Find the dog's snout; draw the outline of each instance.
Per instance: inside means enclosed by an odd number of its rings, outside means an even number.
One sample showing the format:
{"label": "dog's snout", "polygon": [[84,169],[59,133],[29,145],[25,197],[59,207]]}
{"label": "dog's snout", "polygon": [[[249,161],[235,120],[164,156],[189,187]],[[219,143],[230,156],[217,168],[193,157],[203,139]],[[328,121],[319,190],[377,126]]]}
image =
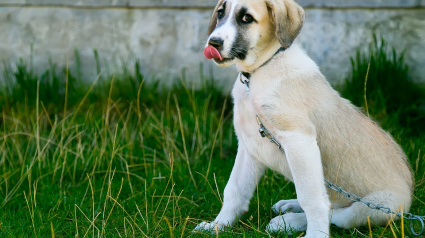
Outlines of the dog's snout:
{"label": "dog's snout", "polygon": [[219,50],[223,45],[223,40],[222,40],[218,38],[211,38],[209,41],[209,45],[210,45]]}

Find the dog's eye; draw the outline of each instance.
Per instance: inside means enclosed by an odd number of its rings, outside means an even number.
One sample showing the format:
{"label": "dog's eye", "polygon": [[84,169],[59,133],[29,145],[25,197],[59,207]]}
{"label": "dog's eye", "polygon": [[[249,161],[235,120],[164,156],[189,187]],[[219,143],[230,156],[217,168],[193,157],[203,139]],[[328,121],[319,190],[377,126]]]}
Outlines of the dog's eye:
{"label": "dog's eye", "polygon": [[243,22],[246,23],[252,23],[254,20],[255,19],[251,16],[253,15],[247,14],[245,14],[242,19]]}
{"label": "dog's eye", "polygon": [[224,9],[221,9],[217,11],[217,15],[218,19],[222,19],[225,15]]}

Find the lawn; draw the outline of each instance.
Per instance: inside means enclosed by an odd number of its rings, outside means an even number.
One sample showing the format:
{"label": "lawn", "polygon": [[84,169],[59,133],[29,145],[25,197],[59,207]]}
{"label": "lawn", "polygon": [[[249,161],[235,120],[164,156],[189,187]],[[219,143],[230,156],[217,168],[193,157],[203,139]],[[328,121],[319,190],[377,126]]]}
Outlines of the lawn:
{"label": "lawn", "polygon": [[[193,228],[201,221],[214,219],[221,207],[222,194],[233,165],[237,147],[232,120],[232,104],[228,88],[217,86],[211,77],[200,76],[201,87],[193,88],[184,77],[176,79],[173,88],[167,90],[152,80],[145,80],[137,63],[133,70],[118,76],[106,75],[99,70],[99,77],[90,85],[84,84],[79,71],[58,70],[54,65],[40,76],[34,74],[32,68],[22,59],[14,69],[6,64],[5,79],[0,88],[0,204],[0,237],[210,237],[215,235],[192,233]],[[423,87],[412,82],[402,54],[394,52],[383,42],[375,42],[367,53],[358,51],[352,60],[352,71],[343,84],[335,86],[344,96],[360,107],[392,134],[408,156],[416,182],[411,213],[425,215],[425,95]],[[251,202],[250,209],[232,230],[219,235],[223,237],[269,237],[264,228],[274,216],[270,208],[277,200],[296,198],[294,185],[275,172],[266,171]],[[331,226],[332,237],[394,237],[411,236],[408,222],[395,221],[387,227],[365,228],[346,230]],[[271,236],[286,237],[285,233]],[[294,238],[302,234],[295,232]],[[365,82],[368,73],[365,92]]]}

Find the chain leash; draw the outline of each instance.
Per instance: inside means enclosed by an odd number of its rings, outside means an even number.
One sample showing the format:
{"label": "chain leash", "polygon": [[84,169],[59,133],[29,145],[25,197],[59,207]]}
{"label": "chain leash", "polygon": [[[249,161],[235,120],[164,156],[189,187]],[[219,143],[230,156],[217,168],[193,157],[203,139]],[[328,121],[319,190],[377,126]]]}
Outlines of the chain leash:
{"label": "chain leash", "polygon": [[[412,234],[416,236],[420,236],[423,234],[424,230],[424,224],[425,216],[420,216],[405,212],[404,213],[392,211],[390,208],[382,206],[377,205],[371,202],[364,201],[362,198],[354,194],[350,193],[346,191],[340,187],[325,179],[325,186],[341,194],[347,198],[348,199],[354,202],[360,202],[372,209],[378,210],[387,214],[391,214],[410,221],[410,230]],[[418,221],[421,227],[419,232],[416,232],[414,228],[414,221]]]}
{"label": "chain leash", "polygon": [[[360,197],[354,194],[348,192],[331,182],[325,179],[325,187],[333,190],[341,194],[351,201],[356,202],[360,202],[364,204],[371,209],[378,210],[387,214],[391,214],[410,221],[410,229],[411,233],[415,236],[420,236],[424,233],[425,227],[424,223],[425,219],[425,216],[421,216],[412,214],[407,212],[393,212],[390,208],[382,206],[377,205],[371,202],[365,201]],[[260,135],[264,138],[268,138],[270,142],[274,144],[278,147],[279,151],[285,154],[285,152],[282,146],[268,131],[262,123],[257,113],[256,114],[256,120],[259,126],[260,126],[259,131]],[[240,72],[239,77],[240,81],[246,86],[247,93],[249,93],[249,80],[242,80],[242,75]],[[415,221],[419,222],[420,227],[421,227],[419,232],[416,232],[414,228],[414,223]]]}

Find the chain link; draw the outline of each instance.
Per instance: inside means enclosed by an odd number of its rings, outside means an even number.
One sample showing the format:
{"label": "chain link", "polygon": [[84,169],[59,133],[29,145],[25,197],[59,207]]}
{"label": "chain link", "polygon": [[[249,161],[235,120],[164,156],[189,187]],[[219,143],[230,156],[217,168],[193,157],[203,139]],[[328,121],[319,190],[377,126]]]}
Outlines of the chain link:
{"label": "chain link", "polygon": [[[421,216],[412,214],[407,212],[402,213],[400,212],[395,212],[390,209],[390,208],[378,205],[371,202],[364,201],[362,198],[354,194],[348,192],[344,190],[340,187],[325,179],[325,186],[341,194],[347,198],[348,199],[354,202],[360,202],[364,204],[370,208],[371,209],[379,210],[387,214],[390,214],[398,216],[410,221],[410,229],[412,234],[416,236],[420,236],[423,234],[424,230],[424,224],[425,216]],[[414,221],[418,221],[421,227],[419,232],[414,231]]]}
{"label": "chain link", "polygon": [[[393,212],[390,208],[378,205],[371,202],[365,201],[360,197],[352,193],[346,191],[340,187],[329,181],[325,179],[325,185],[326,187],[339,193],[346,197],[348,199],[354,202],[359,202],[364,204],[371,209],[378,210],[383,212],[387,214],[391,214],[410,221],[410,229],[411,233],[415,236],[421,236],[424,232],[425,227],[424,223],[425,219],[425,216],[421,216],[412,214],[407,212]],[[278,147],[279,151],[285,154],[285,152],[282,146],[268,131],[264,126],[261,121],[259,117],[256,112],[256,118],[257,122],[260,127],[259,132],[262,137],[269,139],[270,142],[274,144]],[[242,76],[239,75],[241,82],[246,86],[246,90],[249,94],[249,80],[242,80]],[[415,221],[419,222],[420,227],[421,227],[419,232],[416,232],[414,228],[414,223]]]}

